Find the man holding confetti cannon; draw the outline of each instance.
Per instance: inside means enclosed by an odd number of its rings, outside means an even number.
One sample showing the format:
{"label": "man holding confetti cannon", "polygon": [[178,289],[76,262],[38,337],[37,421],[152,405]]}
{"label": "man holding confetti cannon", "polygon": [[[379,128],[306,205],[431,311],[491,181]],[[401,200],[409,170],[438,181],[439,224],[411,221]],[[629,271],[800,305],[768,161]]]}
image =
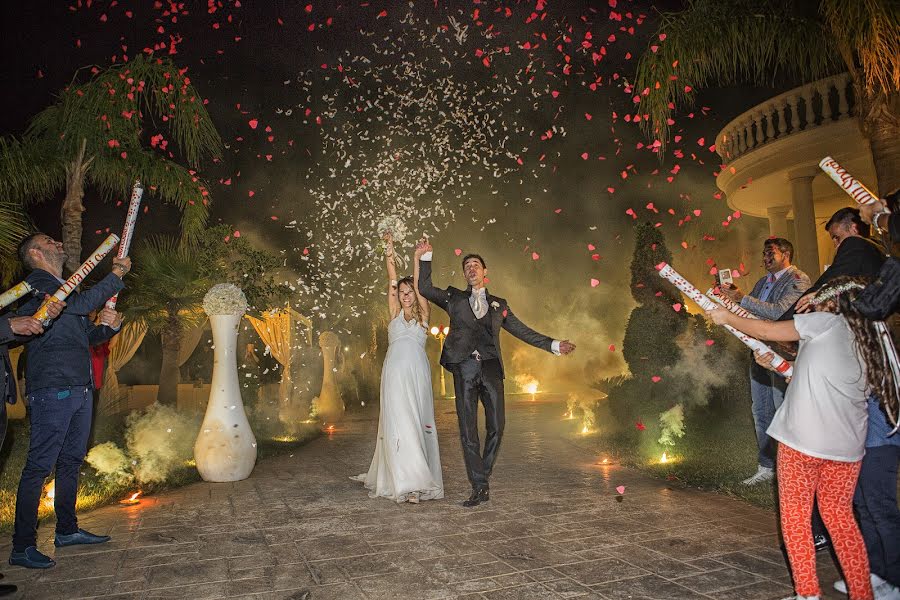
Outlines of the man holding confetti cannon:
{"label": "man holding confetti cannon", "polygon": [[[39,294],[53,294],[47,299],[33,298],[20,309],[19,314],[34,316],[45,328],[44,333],[27,344],[26,391],[29,399],[31,431],[30,446],[17,493],[13,547],[9,563],[30,568],[50,568],[56,563],[36,548],[37,513],[44,479],[56,468],[55,507],[57,522],[54,544],[58,547],[80,544],[94,544],[108,541],[110,537],[95,535],[78,527],[75,509],[79,473],[85,453],[92,416],[91,364],[89,346],[110,339],[122,324],[122,314],[105,307],[100,313],[100,321],[110,325],[96,326],[89,321],[88,314],[93,310],[101,308],[108,299],[125,286],[122,279],[130,270],[131,262],[127,257],[114,257],[111,273],[90,289],[79,293],[74,290],[116,244],[120,238],[111,234],[68,280],[61,279],[66,256],[62,244],[39,232],[27,237],[19,244],[19,258],[31,271],[25,281]],[[54,321],[50,308],[53,303],[66,299],[66,307]]]}
{"label": "man holding confetti cannon", "polygon": [[[43,334],[43,326],[34,317],[5,314],[0,317],[0,366],[2,366],[2,375],[0,375],[0,447],[2,447],[7,426],[6,403],[14,404],[17,400],[16,381],[8,353],[9,346],[17,344],[27,340],[29,336]],[[26,282],[22,282],[0,295],[0,310],[24,295],[32,291],[30,286]],[[17,591],[17,586],[10,584],[0,584],[0,596],[11,595]],[[65,301],[52,304],[49,314],[53,318],[57,317],[65,305]]]}

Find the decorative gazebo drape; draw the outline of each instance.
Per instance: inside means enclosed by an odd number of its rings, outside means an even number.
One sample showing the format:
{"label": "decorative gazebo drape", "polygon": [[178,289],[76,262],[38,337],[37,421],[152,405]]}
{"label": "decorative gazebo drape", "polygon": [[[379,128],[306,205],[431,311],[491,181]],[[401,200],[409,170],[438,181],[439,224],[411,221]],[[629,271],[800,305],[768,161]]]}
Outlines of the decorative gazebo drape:
{"label": "decorative gazebo drape", "polygon": [[111,339],[109,345],[110,352],[104,372],[103,382],[100,393],[100,402],[98,410],[101,414],[107,415],[117,411],[120,391],[117,374],[133,357],[143,340],[147,332],[147,327],[142,323],[131,321],[124,324],[120,332]]}
{"label": "decorative gazebo drape", "polygon": [[292,382],[291,374],[292,350],[294,346],[294,326],[299,323],[304,327],[305,331],[306,344],[312,346],[312,321],[289,307],[282,309],[276,309],[264,312],[259,319],[250,315],[245,315],[261,339],[269,348],[272,355],[283,367],[283,371],[279,389],[279,397],[281,402],[286,402],[291,398]]}
{"label": "decorative gazebo drape", "polygon": [[183,334],[181,346],[178,357],[178,367],[183,366],[191,356],[198,345],[203,334],[206,329],[208,320],[204,318],[203,321],[195,326],[185,330]]}

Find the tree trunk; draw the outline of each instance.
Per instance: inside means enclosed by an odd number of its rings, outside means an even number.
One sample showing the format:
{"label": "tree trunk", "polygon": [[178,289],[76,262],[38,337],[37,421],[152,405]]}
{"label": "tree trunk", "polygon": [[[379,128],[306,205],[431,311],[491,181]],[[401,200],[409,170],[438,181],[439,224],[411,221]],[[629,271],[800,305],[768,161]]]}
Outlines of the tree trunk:
{"label": "tree trunk", "polygon": [[162,356],[159,379],[157,402],[168,406],[177,407],[177,392],[180,381],[180,372],[178,362],[183,333],[181,323],[177,314],[170,313],[166,329],[161,333],[162,351]]}
{"label": "tree trunk", "polygon": [[81,263],[82,248],[81,244],[82,228],[82,214],[85,210],[82,202],[84,195],[84,178],[93,158],[85,160],[86,140],[83,140],[79,151],[75,158],[66,166],[66,196],[61,208],[61,218],[62,240],[65,251],[68,257],[65,264],[66,271],[70,273],[75,271]]}
{"label": "tree trunk", "polygon": [[862,130],[870,144],[877,180],[878,195],[882,197],[900,188],[900,93],[895,93],[888,96],[881,95],[874,98],[865,98],[861,104],[860,118],[862,123]]}

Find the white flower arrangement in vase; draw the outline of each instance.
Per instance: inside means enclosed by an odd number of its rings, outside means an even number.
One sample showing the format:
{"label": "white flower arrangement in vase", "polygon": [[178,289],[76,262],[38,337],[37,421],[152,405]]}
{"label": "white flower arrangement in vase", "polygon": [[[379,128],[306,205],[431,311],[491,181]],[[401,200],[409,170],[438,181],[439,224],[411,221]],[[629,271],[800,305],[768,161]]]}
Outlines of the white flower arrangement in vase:
{"label": "white flower arrangement in vase", "polygon": [[205,295],[202,303],[205,312],[209,315],[243,315],[246,311],[248,306],[246,296],[240,288],[230,283],[221,283],[213,286]]}

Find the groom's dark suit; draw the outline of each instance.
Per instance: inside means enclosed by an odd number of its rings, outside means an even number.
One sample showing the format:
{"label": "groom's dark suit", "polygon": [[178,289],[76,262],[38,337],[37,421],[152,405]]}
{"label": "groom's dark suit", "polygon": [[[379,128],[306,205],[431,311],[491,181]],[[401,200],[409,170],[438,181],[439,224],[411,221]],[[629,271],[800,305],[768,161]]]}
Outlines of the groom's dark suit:
{"label": "groom's dark suit", "polygon": [[[456,399],[456,407],[465,462],[469,479],[475,490],[487,489],[489,477],[496,459],[505,423],[504,404],[504,374],[499,338],[501,327],[527,343],[552,353],[553,339],[534,331],[521,322],[510,310],[505,299],[487,294],[488,312],[480,319],[476,318],[469,301],[472,291],[471,286],[464,291],[453,287],[442,289],[432,285],[432,264],[430,260],[420,260],[419,291],[425,298],[446,310],[450,319],[450,331],[444,343],[440,363],[453,374]],[[480,447],[477,420],[477,407],[479,398],[485,409],[486,437],[483,456]]]}

